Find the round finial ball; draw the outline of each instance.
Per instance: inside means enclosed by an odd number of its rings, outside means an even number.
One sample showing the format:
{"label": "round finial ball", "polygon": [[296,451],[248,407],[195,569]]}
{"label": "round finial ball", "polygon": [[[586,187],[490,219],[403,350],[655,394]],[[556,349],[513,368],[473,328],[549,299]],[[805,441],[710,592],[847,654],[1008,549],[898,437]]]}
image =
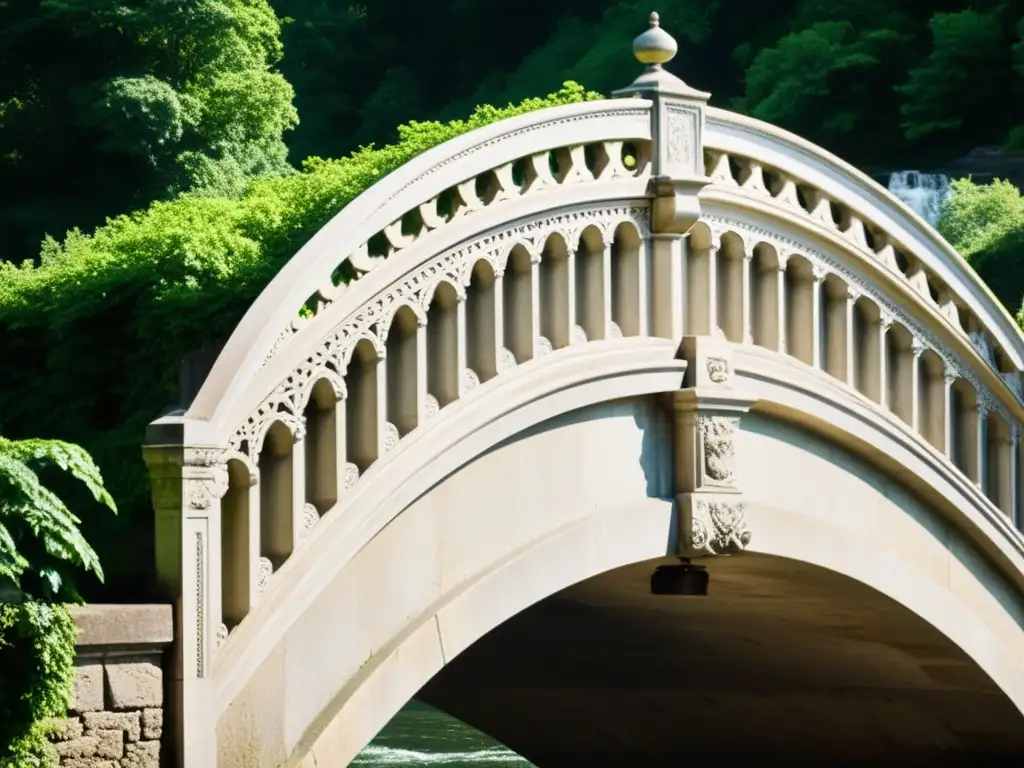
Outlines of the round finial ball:
{"label": "round finial ball", "polygon": [[677,54],[678,46],[674,38],[660,27],[659,16],[657,12],[650,14],[649,29],[635,38],[633,44],[633,52],[636,59],[642,64],[659,66],[671,60]]}

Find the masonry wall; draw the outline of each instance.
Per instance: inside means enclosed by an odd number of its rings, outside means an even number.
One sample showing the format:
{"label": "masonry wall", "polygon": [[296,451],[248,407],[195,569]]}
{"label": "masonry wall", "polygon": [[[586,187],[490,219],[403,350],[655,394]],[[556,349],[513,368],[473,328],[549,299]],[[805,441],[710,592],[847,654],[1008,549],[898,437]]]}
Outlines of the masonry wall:
{"label": "masonry wall", "polygon": [[74,608],[78,634],[74,699],[67,717],[58,722],[58,732],[53,738],[60,759],[55,765],[68,768],[157,768],[161,767],[164,706],[163,656],[173,637],[171,608],[163,605],[100,605]]}

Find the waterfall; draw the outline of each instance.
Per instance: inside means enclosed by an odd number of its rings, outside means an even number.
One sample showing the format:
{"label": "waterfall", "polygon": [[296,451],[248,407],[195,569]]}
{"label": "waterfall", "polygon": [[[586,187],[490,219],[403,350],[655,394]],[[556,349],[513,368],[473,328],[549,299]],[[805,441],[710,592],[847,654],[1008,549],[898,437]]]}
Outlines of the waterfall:
{"label": "waterfall", "polygon": [[888,183],[888,190],[934,227],[937,223],[941,210],[941,205],[950,195],[949,177],[942,174],[923,173],[916,171],[891,172]]}

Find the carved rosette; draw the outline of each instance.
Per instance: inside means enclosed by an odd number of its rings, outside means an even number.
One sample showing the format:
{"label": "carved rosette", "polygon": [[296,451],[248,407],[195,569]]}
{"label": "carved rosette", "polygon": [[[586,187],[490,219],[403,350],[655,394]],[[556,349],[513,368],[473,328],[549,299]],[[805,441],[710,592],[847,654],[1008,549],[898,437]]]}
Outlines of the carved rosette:
{"label": "carved rosette", "polygon": [[475,371],[469,368],[463,369],[462,378],[463,392],[466,393],[472,392],[480,386],[480,381],[479,377]]}
{"label": "carved rosette", "polygon": [[274,570],[273,564],[268,557],[260,557],[258,561],[257,580],[257,587],[258,593],[262,594],[266,589],[273,574]]}
{"label": "carved rosette", "polygon": [[392,455],[397,448],[400,438],[400,434],[397,426],[390,422],[384,422],[383,427],[383,451],[384,457],[388,457]]}
{"label": "carved rosette", "polygon": [[429,419],[438,415],[441,409],[437,398],[431,394],[427,394],[425,397],[424,406],[424,418]]}
{"label": "carved rosette", "polygon": [[514,369],[518,364],[514,354],[508,349],[503,347],[499,354],[498,367],[498,372],[501,373]]}
{"label": "carved rosette", "polygon": [[359,468],[355,463],[347,462],[344,468],[343,480],[344,488],[347,490],[352,488],[356,483],[360,476],[360,472]]}
{"label": "carved rosette", "polygon": [[746,549],[750,543],[752,536],[745,519],[745,506],[742,501],[720,500],[705,500],[701,499],[694,502],[691,520],[691,546],[694,554],[719,555],[727,555],[739,553]]}
{"label": "carved rosette", "polygon": [[706,358],[706,365],[708,378],[712,383],[719,384],[724,384],[728,382],[730,375],[728,360],[721,357],[714,357],[710,356]]}
{"label": "carved rosette", "polygon": [[311,503],[307,503],[303,506],[302,517],[301,537],[305,538],[310,535],[320,521],[320,515],[315,505]]}
{"label": "carved rosette", "polygon": [[705,483],[710,485],[733,486],[735,479],[735,459],[736,455],[735,438],[739,428],[740,417],[716,415],[707,416],[701,415],[698,419],[699,436],[701,443],[701,453],[703,461],[703,478]]}

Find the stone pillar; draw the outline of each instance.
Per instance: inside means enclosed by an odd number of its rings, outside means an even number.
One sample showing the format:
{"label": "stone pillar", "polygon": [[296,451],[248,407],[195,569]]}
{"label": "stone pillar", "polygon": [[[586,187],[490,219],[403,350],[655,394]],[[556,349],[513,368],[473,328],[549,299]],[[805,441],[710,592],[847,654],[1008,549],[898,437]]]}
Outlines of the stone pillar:
{"label": "stone pillar", "polygon": [[752,535],[747,527],[744,502],[737,458],[741,417],[754,402],[733,392],[731,382],[733,373],[730,343],[718,338],[688,336],[683,339],[681,350],[688,363],[684,388],[673,394],[674,430],[674,482],[679,528],[677,552],[682,558],[741,553],[748,545]]}
{"label": "stone pillar", "polygon": [[175,766],[216,765],[215,728],[208,675],[221,623],[221,518],[220,501],[229,484],[223,449],[204,442],[206,424],[171,415],[148,426],[144,456],[149,469],[155,515],[156,576],[161,593],[173,604],[174,642],[167,662],[168,725],[171,735],[166,743]]}
{"label": "stone pillar", "polygon": [[71,607],[77,628],[74,692],[68,717],[54,720],[51,739],[63,765],[85,768],[108,768],[112,766],[130,766],[134,768],[160,768],[164,727],[164,700],[163,657],[173,638],[171,605],[91,605]]}
{"label": "stone pillar", "polygon": [[634,57],[648,67],[631,85],[613,93],[618,98],[641,97],[652,101],[652,228],[655,233],[686,234],[701,216],[698,192],[711,182],[704,172],[702,135],[704,126],[704,114],[710,94],[692,88],[661,67],[675,56],[678,48],[676,41],[660,27],[658,13],[651,13],[648,29],[633,41]]}

